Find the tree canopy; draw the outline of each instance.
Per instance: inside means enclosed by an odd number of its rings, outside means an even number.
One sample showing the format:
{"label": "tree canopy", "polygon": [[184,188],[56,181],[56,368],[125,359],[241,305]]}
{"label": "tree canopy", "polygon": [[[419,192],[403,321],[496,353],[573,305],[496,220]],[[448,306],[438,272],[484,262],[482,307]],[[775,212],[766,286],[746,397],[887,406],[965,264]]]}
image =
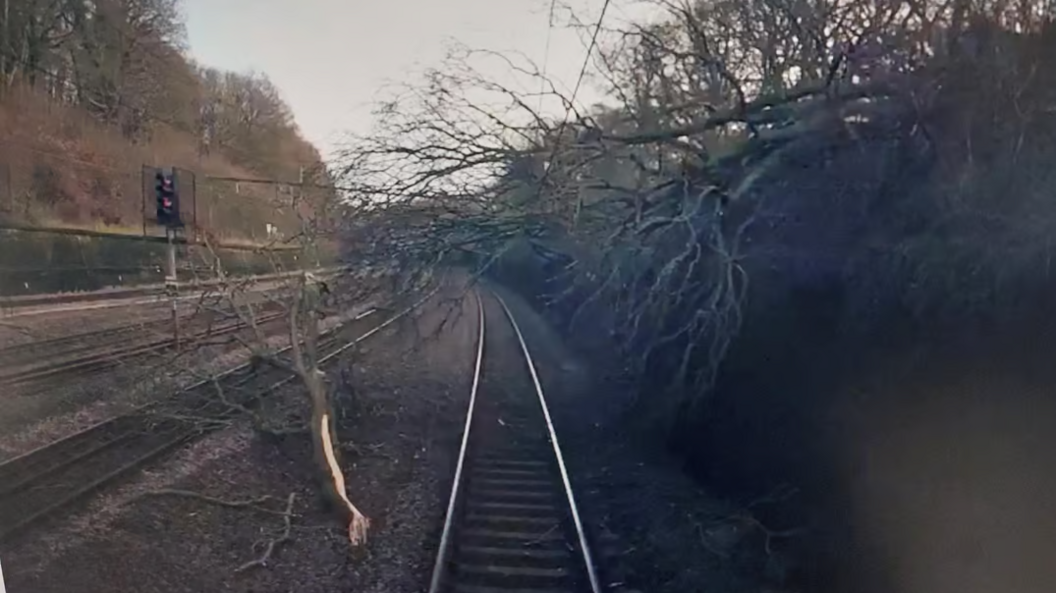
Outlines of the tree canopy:
{"label": "tree canopy", "polygon": [[[583,108],[528,61],[462,48],[422,83],[380,107],[377,130],[350,143],[342,159],[344,183],[357,186],[367,208],[349,225],[349,246],[357,252],[418,270],[446,257],[474,261],[482,270],[517,253],[523,266],[547,267],[541,298],[572,327],[586,319],[615,338],[633,376],[659,378],[670,394],[662,408],[670,417],[707,401],[717,371],[749,310],[764,306],[790,287],[838,283],[849,295],[847,309],[864,318],[895,306],[923,317],[992,305],[1008,295],[1008,287],[1030,276],[1050,251],[1042,237],[1056,226],[1051,209],[1041,200],[1052,174],[1041,162],[1052,152],[1051,66],[1053,3],[1044,1],[931,0],[652,0],[657,19],[647,24],[575,23],[599,41],[590,74],[613,99],[605,107]],[[539,97],[480,75],[474,61],[498,57],[567,107],[564,119],[538,112]]]}

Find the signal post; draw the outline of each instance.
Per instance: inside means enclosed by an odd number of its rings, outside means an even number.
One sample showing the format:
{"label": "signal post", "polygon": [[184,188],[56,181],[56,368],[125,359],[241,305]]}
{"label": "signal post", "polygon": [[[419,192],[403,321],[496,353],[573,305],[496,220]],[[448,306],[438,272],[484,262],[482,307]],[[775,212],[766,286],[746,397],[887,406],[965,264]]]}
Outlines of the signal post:
{"label": "signal post", "polygon": [[176,247],[179,232],[184,226],[180,213],[180,197],[178,176],[173,168],[156,168],[155,174],[156,219],[158,224],[164,228],[166,237],[166,260],[165,279],[166,293],[170,296],[175,346],[179,347],[180,338],[178,312],[178,285]]}

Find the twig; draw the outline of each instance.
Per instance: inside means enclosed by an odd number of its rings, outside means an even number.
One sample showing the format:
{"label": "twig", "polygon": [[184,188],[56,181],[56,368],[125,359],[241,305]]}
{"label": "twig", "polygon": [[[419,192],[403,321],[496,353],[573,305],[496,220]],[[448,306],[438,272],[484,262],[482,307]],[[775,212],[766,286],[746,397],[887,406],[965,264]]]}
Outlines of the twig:
{"label": "twig", "polygon": [[700,542],[705,549],[720,558],[725,559],[729,559],[729,555],[711,544],[703,526],[698,522],[694,521]]}
{"label": "twig", "polygon": [[535,539],[529,540],[521,544],[526,547],[541,544],[547,536],[555,531],[559,526],[559,524],[555,524],[541,534]]}
{"label": "twig", "polygon": [[226,508],[248,508],[270,514],[282,515],[284,516],[289,513],[289,505],[286,512],[274,510],[259,506],[264,503],[276,499],[276,497],[269,495],[265,495],[255,498],[235,501],[222,499],[191,491],[175,489],[160,489],[143,493],[146,496],[175,496],[179,497],[190,498]]}
{"label": "twig", "polygon": [[769,504],[775,504],[787,501],[798,494],[798,489],[788,484],[781,484],[772,492],[749,503],[746,508],[751,509],[757,506]]}
{"label": "twig", "polygon": [[778,531],[771,530],[760,521],[754,517],[747,514],[739,518],[746,523],[759,529],[765,535],[764,549],[768,557],[772,554],[772,540],[777,539],[783,539],[795,537],[803,534],[807,532],[807,528],[796,528]]}
{"label": "twig", "polygon": [[287,500],[286,510],[283,514],[284,522],[284,527],[283,532],[280,537],[269,541],[262,555],[256,559],[245,563],[235,570],[236,573],[241,573],[258,566],[265,567],[277,548],[290,540],[292,527],[293,507],[296,497],[296,493],[290,493]]}
{"label": "twig", "polygon": [[30,329],[23,325],[11,322],[5,321],[0,320],[0,327],[4,328],[11,329],[23,335],[32,337],[33,333]]}

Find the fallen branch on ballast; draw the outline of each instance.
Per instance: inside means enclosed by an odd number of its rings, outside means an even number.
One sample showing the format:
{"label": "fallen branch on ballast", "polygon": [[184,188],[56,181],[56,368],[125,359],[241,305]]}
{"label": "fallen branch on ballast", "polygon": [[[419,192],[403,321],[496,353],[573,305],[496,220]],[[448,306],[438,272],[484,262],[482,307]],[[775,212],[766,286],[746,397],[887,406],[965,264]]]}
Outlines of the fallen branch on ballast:
{"label": "fallen branch on ballast", "polygon": [[241,500],[227,500],[192,491],[173,489],[160,489],[146,492],[143,496],[171,496],[187,498],[226,508],[248,509],[269,514],[283,516],[284,527],[281,535],[268,541],[263,553],[257,558],[247,562],[238,567],[234,572],[241,573],[255,567],[265,567],[277,549],[291,539],[292,525],[292,518],[297,515],[292,511],[296,498],[296,493],[290,493],[287,498],[286,505],[284,510],[271,509],[260,505],[268,502],[278,500],[275,496],[267,495]]}
{"label": "fallen branch on ballast", "polygon": [[273,539],[268,542],[264,552],[259,558],[248,562],[239,567],[235,572],[240,573],[258,566],[265,567],[277,548],[290,540],[292,527],[293,507],[296,497],[296,493],[291,493],[288,497],[285,512],[283,513],[284,523],[284,529],[280,537]]}
{"label": "fallen branch on ballast", "polygon": [[5,321],[0,321],[0,328],[10,329],[18,333],[29,337],[33,337],[33,334],[29,328],[23,325],[11,322]]}
{"label": "fallen branch on ballast", "polygon": [[176,489],[160,489],[146,492],[145,491],[144,496],[172,496],[190,498],[223,507],[228,508],[247,508],[269,514],[284,515],[284,512],[260,506],[258,505],[278,499],[271,495],[264,495],[254,498],[234,501],[222,499],[196,492]]}

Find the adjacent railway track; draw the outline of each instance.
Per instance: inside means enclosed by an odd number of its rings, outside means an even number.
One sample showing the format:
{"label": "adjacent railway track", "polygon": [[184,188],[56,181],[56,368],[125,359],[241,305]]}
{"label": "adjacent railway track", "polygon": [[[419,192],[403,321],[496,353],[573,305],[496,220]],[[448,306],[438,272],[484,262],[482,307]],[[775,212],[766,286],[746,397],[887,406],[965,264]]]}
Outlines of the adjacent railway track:
{"label": "adjacent railway track", "polygon": [[[0,350],[0,385],[13,386],[39,382],[53,378],[88,375],[115,367],[147,355],[160,353],[178,347],[180,343],[203,344],[206,340],[220,338],[247,329],[247,325],[240,319],[232,315],[217,322],[213,314],[202,316],[193,315],[182,319],[184,335],[179,339],[171,333],[172,319],[156,320],[51,340],[39,343],[29,343]],[[279,306],[267,306],[259,312],[256,321],[258,325],[268,324],[284,316]]]}
{"label": "adjacent railway track", "polygon": [[0,348],[0,364],[9,367],[28,363],[43,357],[69,356],[99,348],[100,344],[124,338],[138,332],[150,332],[161,331],[166,327],[171,328],[172,322],[171,315],[164,318],[146,320],[139,323],[129,323],[57,337],[37,340]]}
{"label": "adjacent railway track", "polygon": [[[154,305],[165,305],[165,309],[132,323],[123,323],[76,333],[29,341],[8,346],[0,347],[0,367],[10,367],[47,358],[67,357],[114,344],[136,339],[142,340],[144,336],[164,337],[173,335],[173,312],[170,308],[171,302],[160,301]],[[184,304],[179,305],[177,321],[180,332],[192,331],[197,327],[236,319],[237,315],[232,311],[223,311],[229,304],[219,295],[204,293],[184,298]],[[277,310],[277,303],[263,299],[263,308],[257,313],[262,315]]]}
{"label": "adjacent railway track", "polygon": [[[223,425],[215,421],[230,418],[237,413],[237,407],[230,404],[274,390],[294,379],[286,371],[270,366],[256,366],[246,362],[216,377],[195,384],[164,400],[97,424],[50,444],[0,464],[0,541],[10,538],[73,503],[82,500],[159,457]],[[378,309],[368,310],[344,325],[320,336],[318,344],[319,364],[326,364],[351,347],[366,340],[415,309],[435,293],[430,294],[379,324],[376,320]],[[218,398],[218,387],[228,395],[224,399]],[[288,347],[278,354],[286,355]]]}
{"label": "adjacent railway track", "polygon": [[[429,589],[429,593],[601,593],[601,588],[557,436],[531,354],[512,312],[500,296],[477,293],[479,331],[476,365],[463,436],[439,548]],[[518,342],[520,355],[509,356],[510,339]]]}
{"label": "adjacent railway track", "polygon": [[[156,298],[162,300],[167,299],[166,284],[152,284],[139,286],[112,288],[83,292],[55,293],[0,297],[0,309],[14,314],[21,309],[27,309],[45,306],[86,305],[103,301],[118,301],[142,298]],[[228,279],[237,283],[264,283],[289,279],[300,275],[304,271],[295,271],[249,276],[237,276]],[[201,290],[208,290],[219,285],[221,281],[214,279],[190,283],[182,282],[177,284],[181,298],[194,298]],[[340,267],[330,267],[311,270],[317,276],[326,277],[339,273],[346,268]]]}

